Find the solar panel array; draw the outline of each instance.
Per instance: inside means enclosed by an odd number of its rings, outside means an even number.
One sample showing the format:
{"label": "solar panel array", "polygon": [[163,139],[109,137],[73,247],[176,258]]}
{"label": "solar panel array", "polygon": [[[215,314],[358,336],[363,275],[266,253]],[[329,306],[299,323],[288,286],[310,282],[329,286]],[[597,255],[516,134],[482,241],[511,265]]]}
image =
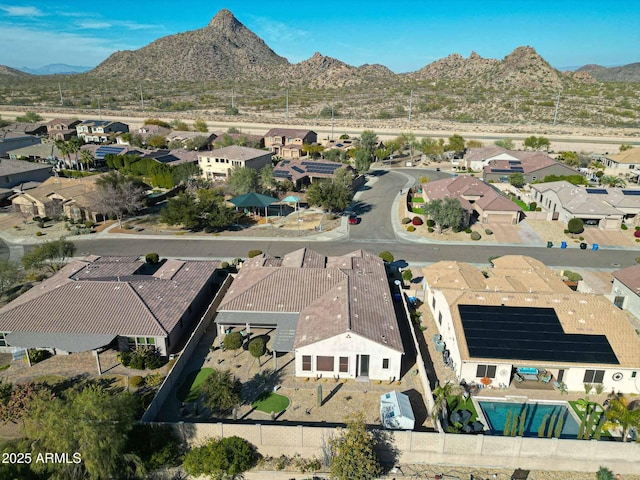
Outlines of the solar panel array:
{"label": "solar panel array", "polygon": [[284,160],[278,163],[279,166],[285,166],[289,164],[291,162],[288,160]]}
{"label": "solar panel array", "polygon": [[605,335],[573,334],[566,334],[553,308],[471,305],[458,305],[470,357],[482,358],[558,362],[620,364]]}
{"label": "solar panel array", "polygon": [[522,167],[514,167],[509,169],[493,168],[491,169],[491,173],[524,173],[524,171]]}
{"label": "solar panel array", "polygon": [[622,190],[623,195],[636,196],[640,196],[640,190]]}
{"label": "solar panel array", "polygon": [[101,146],[96,149],[95,155],[96,159],[104,159],[105,155],[112,154],[120,155],[127,147],[105,146]]}
{"label": "solar panel array", "polygon": [[608,193],[606,189],[590,188],[586,188],[586,192],[589,194],[606,194]]}
{"label": "solar panel array", "polygon": [[301,174],[302,174],[306,173],[300,168],[296,166],[292,166],[291,169]]}
{"label": "solar panel array", "polygon": [[274,177],[280,178],[284,178],[291,179],[291,175],[287,171],[283,170],[274,170]]}
{"label": "solar panel array", "polygon": [[303,161],[301,165],[305,166],[308,173],[327,174],[332,174],[342,165],[337,163],[331,163],[315,162]]}

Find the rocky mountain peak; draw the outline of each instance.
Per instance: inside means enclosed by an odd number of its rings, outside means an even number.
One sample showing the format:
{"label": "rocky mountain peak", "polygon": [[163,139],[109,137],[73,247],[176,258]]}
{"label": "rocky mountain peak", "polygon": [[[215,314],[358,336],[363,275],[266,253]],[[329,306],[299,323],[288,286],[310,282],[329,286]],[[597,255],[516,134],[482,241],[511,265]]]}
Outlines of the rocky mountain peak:
{"label": "rocky mountain peak", "polygon": [[226,9],[221,9],[211,20],[208,25],[210,27],[214,27],[220,30],[235,30],[242,25],[236,18],[230,10]]}

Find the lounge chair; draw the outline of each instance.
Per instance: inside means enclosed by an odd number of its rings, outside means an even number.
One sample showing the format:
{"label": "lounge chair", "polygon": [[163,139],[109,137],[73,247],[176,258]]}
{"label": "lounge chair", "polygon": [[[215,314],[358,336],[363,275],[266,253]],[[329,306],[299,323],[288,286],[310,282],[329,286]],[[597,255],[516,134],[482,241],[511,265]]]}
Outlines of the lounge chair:
{"label": "lounge chair", "polygon": [[484,426],[480,421],[476,421],[471,424],[472,431],[475,433],[479,433],[484,431]]}
{"label": "lounge chair", "polygon": [[544,383],[549,383],[552,378],[552,374],[550,373],[548,373],[541,377],[541,381]]}
{"label": "lounge chair", "polygon": [[461,421],[461,417],[460,412],[456,411],[457,412],[453,412],[450,416],[450,419],[451,423],[465,423]]}
{"label": "lounge chair", "polygon": [[472,415],[472,413],[470,411],[466,410],[461,410],[456,413],[459,413],[460,417],[460,423],[465,424],[471,419]]}
{"label": "lounge chair", "polygon": [[472,433],[473,431],[472,426],[468,424],[464,424],[462,427],[462,431],[465,433]]}
{"label": "lounge chair", "polygon": [[518,383],[520,383],[524,381],[524,379],[517,373],[515,373],[513,379]]}

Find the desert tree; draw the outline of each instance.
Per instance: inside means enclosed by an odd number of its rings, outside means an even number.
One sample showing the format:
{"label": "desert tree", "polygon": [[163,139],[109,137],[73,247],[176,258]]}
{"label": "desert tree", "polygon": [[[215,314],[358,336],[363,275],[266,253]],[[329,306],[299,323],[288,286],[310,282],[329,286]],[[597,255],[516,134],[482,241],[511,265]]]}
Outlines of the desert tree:
{"label": "desert tree", "polygon": [[374,449],[376,445],[374,435],[366,429],[363,413],[357,413],[347,419],[346,428],[329,440],[331,451],[331,463],[330,467],[331,477],[337,480],[372,480],[378,477],[382,472],[380,461]]}
{"label": "desert tree", "polygon": [[129,178],[113,170],[96,181],[96,189],[93,204],[93,208],[97,211],[108,216],[115,216],[120,227],[122,226],[122,220],[125,215],[133,214],[145,205],[145,188],[142,183],[134,179]]}
{"label": "desert tree", "polygon": [[21,259],[23,266],[26,270],[33,269],[37,270],[46,269],[54,273],[61,269],[66,264],[68,259],[73,256],[75,249],[75,245],[64,238],[48,241],[36,246],[30,251],[25,253]]}
{"label": "desert tree", "polygon": [[231,409],[241,403],[241,395],[242,385],[239,379],[232,374],[229,370],[223,371],[214,369],[212,373],[204,380],[201,386],[201,393],[203,396],[203,404],[213,411],[226,411]]}

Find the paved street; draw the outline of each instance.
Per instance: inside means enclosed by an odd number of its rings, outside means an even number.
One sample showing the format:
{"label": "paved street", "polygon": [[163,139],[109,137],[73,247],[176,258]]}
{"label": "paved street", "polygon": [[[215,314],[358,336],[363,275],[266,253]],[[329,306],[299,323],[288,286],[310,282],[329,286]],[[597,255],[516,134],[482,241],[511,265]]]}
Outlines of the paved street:
{"label": "paved street", "polygon": [[[396,258],[419,264],[448,260],[456,260],[482,264],[487,264],[489,257],[511,254],[527,254],[551,266],[559,266],[607,269],[611,270],[634,264],[639,253],[639,249],[601,248],[597,251],[574,248],[563,249],[511,244],[479,244],[474,242],[450,244],[431,241],[417,237],[410,237],[391,220],[398,207],[400,189],[404,191],[425,174],[432,180],[447,177],[449,173],[417,168],[408,168],[387,171],[373,171],[366,187],[357,194],[352,208],[362,219],[359,225],[347,225],[346,219],[339,229],[303,239],[236,237],[230,239],[226,237],[191,238],[183,236],[137,236],[118,234],[104,234],[93,237],[73,237],[79,255],[95,254],[106,255],[143,255],[150,252],[156,252],[165,257],[183,257],[229,259],[246,256],[249,250],[256,249],[278,256],[303,247],[311,248],[328,255],[345,254],[356,249],[364,249],[376,253],[386,250],[391,251]],[[8,256],[8,247],[0,242],[0,258]],[[16,249],[21,249],[21,245],[10,245],[12,259]],[[25,245],[26,250],[32,247]]]}

